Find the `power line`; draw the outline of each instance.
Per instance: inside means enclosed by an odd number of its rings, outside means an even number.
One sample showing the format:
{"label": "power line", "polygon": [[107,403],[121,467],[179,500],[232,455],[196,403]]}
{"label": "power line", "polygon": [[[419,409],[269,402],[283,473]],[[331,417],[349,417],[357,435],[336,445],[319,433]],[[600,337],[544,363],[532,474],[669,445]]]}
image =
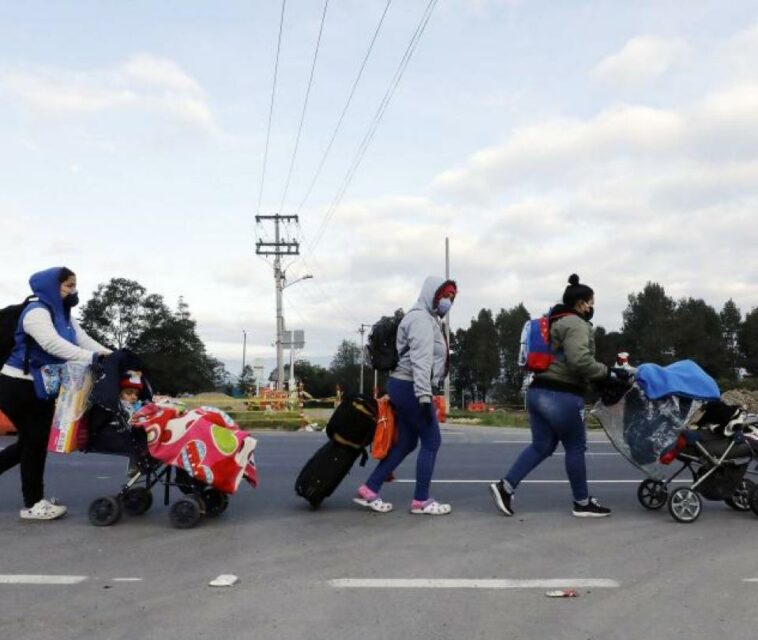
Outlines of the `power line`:
{"label": "power line", "polygon": [[296,213],[299,214],[306,201],[307,201],[320,174],[344,119],[352,100],[375,43],[392,0],[387,0],[386,4],[372,38],[350,92],[337,123],[306,193],[297,208]]}
{"label": "power line", "polygon": [[320,240],[329,222],[341,201],[363,158],[370,142],[374,135],[390,101],[403,75],[436,5],[437,0],[430,0],[402,58],[371,124],[358,149],[348,170],[341,186],[323,218],[313,242],[308,246],[308,250],[311,254]]}
{"label": "power line", "polygon": [[282,5],[275,63],[269,114],[265,147],[264,154],[261,180],[256,214],[260,214],[266,171],[271,129],[275,95],[278,72],[279,57],[280,53],[284,16],[285,12],[286,0],[282,0]]}
{"label": "power line", "polygon": [[284,211],[284,207],[292,175],[297,154],[305,117],[315,70],[325,19],[329,2],[329,0],[325,0],[323,11],[312,63],[300,121],[299,125],[292,157],[280,206],[280,211]]}

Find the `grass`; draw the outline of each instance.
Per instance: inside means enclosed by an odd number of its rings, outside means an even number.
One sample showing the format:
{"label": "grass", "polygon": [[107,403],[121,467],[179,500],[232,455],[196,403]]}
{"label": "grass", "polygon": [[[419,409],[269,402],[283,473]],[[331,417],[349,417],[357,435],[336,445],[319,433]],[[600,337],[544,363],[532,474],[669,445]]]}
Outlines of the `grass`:
{"label": "grass", "polygon": [[507,427],[528,427],[528,422],[526,414],[523,410],[505,409],[498,409],[491,412],[474,412],[458,410],[453,410],[448,413],[448,422],[460,424],[470,424],[486,426]]}
{"label": "grass", "polygon": [[[251,411],[246,406],[245,399],[232,397],[221,393],[204,393],[186,398],[181,398],[181,401],[189,410],[203,406],[213,406],[229,414],[242,429],[273,429],[294,431],[302,427],[302,419],[299,411],[283,411],[279,412]],[[323,425],[323,420],[313,419],[308,417],[306,421],[310,424],[317,423]]]}

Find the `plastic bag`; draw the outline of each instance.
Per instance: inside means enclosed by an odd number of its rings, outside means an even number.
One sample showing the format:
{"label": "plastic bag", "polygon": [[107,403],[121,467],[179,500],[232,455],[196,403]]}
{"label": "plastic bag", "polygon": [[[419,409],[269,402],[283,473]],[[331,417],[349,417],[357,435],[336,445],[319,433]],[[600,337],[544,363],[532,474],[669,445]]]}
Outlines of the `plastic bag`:
{"label": "plastic bag", "polygon": [[84,415],[89,405],[89,397],[93,385],[90,367],[82,364],[69,362],[61,368],[61,384],[52,423],[48,446],[48,451],[60,453],[70,453],[79,449],[80,442],[85,435]]}

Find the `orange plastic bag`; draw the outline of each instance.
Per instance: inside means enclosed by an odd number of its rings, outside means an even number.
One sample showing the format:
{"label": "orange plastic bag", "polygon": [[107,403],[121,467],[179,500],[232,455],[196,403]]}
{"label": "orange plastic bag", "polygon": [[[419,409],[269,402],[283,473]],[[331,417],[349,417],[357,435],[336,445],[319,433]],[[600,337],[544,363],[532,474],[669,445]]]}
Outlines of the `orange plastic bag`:
{"label": "orange plastic bag", "polygon": [[0,435],[9,434],[15,434],[16,432],[15,427],[10,420],[4,413],[0,411]]}
{"label": "orange plastic bag", "polygon": [[385,458],[393,445],[397,440],[397,435],[394,410],[391,406],[389,396],[385,396],[378,399],[378,410],[377,425],[371,447],[371,454],[374,459],[380,460]]}

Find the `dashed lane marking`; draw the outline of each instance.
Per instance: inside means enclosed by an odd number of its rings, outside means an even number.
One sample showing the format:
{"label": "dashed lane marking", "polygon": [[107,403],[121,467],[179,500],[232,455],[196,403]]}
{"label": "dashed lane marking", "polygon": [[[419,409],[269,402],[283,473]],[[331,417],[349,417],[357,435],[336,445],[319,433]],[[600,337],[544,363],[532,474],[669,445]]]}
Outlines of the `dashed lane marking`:
{"label": "dashed lane marking", "polygon": [[67,585],[78,584],[86,580],[88,576],[64,575],[43,575],[21,574],[0,574],[0,584],[33,585]]}
{"label": "dashed lane marking", "polygon": [[621,585],[616,580],[606,579],[576,578],[526,579],[363,579],[346,578],[329,580],[329,585],[335,588],[372,588],[376,589],[387,588],[442,589],[533,589],[578,588],[617,588]]}

